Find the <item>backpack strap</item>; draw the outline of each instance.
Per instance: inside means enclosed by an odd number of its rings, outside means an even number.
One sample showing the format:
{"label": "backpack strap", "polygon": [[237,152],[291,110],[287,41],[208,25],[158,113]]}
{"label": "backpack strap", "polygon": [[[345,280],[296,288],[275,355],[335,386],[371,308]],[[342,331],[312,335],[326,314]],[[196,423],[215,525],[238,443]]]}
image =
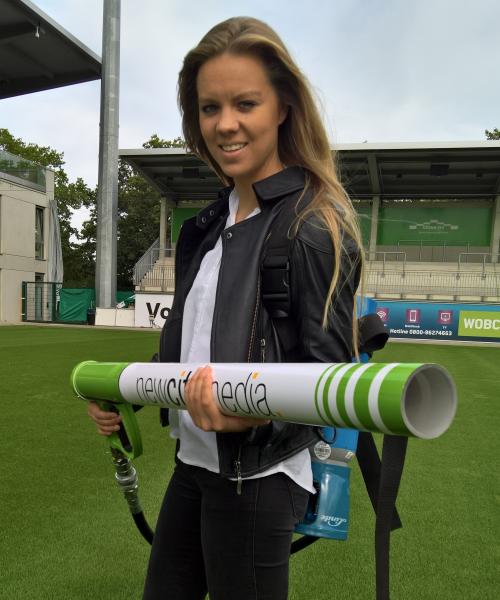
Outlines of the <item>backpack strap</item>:
{"label": "backpack strap", "polygon": [[292,241],[289,232],[296,217],[295,208],[292,202],[284,203],[273,222],[267,239],[261,264],[261,296],[262,302],[270,317],[276,330],[280,344],[286,356],[290,357],[294,348],[298,345],[298,339],[295,327],[290,316],[291,310],[290,281],[290,263],[289,258]]}
{"label": "backpack strap", "polygon": [[391,530],[402,526],[396,510],[395,504],[403,471],[408,439],[407,437],[391,435],[384,435],[379,488],[377,502],[375,532],[376,593],[376,600],[389,600],[390,596],[389,576],[390,570],[390,536]]}

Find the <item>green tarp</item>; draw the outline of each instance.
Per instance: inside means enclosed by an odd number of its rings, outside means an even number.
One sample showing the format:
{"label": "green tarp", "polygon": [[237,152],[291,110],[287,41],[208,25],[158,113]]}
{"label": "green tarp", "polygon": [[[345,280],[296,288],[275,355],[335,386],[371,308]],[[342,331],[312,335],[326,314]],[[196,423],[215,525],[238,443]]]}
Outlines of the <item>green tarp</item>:
{"label": "green tarp", "polygon": [[[96,300],[95,289],[91,288],[62,288],[59,293],[58,321],[67,322],[87,322],[87,309],[95,307]],[[135,293],[132,291],[117,291],[116,296],[117,303],[129,298]]]}

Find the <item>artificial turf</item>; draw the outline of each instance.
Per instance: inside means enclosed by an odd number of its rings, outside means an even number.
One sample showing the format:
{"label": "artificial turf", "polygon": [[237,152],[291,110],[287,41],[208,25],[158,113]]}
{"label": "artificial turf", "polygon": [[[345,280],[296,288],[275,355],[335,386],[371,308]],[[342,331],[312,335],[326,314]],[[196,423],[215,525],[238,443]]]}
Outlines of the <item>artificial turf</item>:
{"label": "artificial turf", "polygon": [[[71,600],[75,599],[136,600],[140,599],[149,548],[135,530],[124,501],[116,487],[105,441],[95,434],[82,401],[73,398],[68,382],[72,367],[81,360],[148,361],[156,348],[159,334],[152,332],[25,326],[0,327],[0,508],[0,599]],[[449,369],[459,388],[459,409],[453,426],[440,439],[429,441],[411,440],[398,503],[405,528],[392,534],[391,597],[395,600],[464,599],[494,600],[500,596],[500,470],[497,465],[500,448],[499,348],[393,344],[376,356],[377,361],[437,362]],[[374,599],[373,514],[357,468],[354,464],[351,491],[351,529],[347,542],[320,541],[291,558],[290,600],[370,600]],[[135,462],[141,479],[141,498],[147,517],[153,524],[173,465],[173,444],[158,423],[157,410],[147,408],[138,414],[145,447],[143,456]]]}

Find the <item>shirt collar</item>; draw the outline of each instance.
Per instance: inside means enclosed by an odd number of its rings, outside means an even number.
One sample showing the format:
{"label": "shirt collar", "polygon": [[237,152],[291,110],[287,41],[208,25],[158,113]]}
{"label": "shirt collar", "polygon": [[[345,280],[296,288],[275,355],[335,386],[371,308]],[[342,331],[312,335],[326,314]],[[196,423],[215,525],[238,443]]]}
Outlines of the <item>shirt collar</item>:
{"label": "shirt collar", "polygon": [[[239,197],[237,192],[235,188],[233,188],[230,193],[228,201],[229,203],[229,215],[226,224],[226,228],[231,226],[235,224],[236,216],[238,210],[239,204]],[[245,220],[256,215],[260,213],[261,209],[257,206],[252,212],[245,217]]]}

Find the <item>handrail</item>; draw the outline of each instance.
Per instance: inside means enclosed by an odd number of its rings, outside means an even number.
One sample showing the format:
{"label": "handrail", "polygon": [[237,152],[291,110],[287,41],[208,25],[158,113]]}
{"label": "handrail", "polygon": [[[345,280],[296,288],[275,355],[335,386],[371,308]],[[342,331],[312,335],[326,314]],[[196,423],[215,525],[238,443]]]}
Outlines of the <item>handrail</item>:
{"label": "handrail", "polygon": [[154,263],[152,261],[152,254],[155,248],[159,248],[160,241],[158,237],[150,246],[143,255],[137,262],[134,267],[134,272],[133,279],[134,285],[138,285],[144,276]]}
{"label": "handrail", "polygon": [[377,255],[382,255],[383,268],[383,272],[385,272],[385,266],[387,261],[386,259],[387,255],[394,255],[403,257],[403,269],[402,273],[405,274],[406,264],[406,252],[402,251],[377,251],[373,252],[368,252],[368,256],[373,255],[375,256],[375,261],[377,261]]}
{"label": "handrail", "polygon": [[462,256],[478,256],[482,257],[482,276],[484,277],[486,273],[486,258],[490,256],[490,263],[494,263],[493,257],[500,258],[500,253],[492,253],[470,252],[461,252],[458,257],[458,264],[457,269],[459,274],[460,273],[462,262]]}
{"label": "handrail", "polygon": [[462,246],[466,248],[468,252],[471,246],[470,242],[463,240],[454,241],[450,246],[446,240],[398,240],[397,245],[398,247],[403,246],[413,246],[419,248],[419,261],[421,261],[423,248],[442,248],[442,261],[445,262],[445,253],[448,248],[454,248]]}
{"label": "handrail", "polygon": [[161,258],[173,256],[173,249],[170,247],[161,247],[159,238],[157,238],[139,260],[134,267],[133,281],[135,286],[140,285],[140,283],[147,273],[152,270],[155,263]]}
{"label": "handrail", "polygon": [[458,296],[475,296],[500,298],[500,273],[494,272],[488,272],[483,275],[480,271],[473,272],[443,271],[407,271],[406,274],[396,271],[385,272],[380,269],[367,269],[365,287],[365,291],[377,295],[381,293],[400,294],[440,294]]}
{"label": "handrail", "polygon": [[175,269],[174,265],[154,264],[152,269],[147,272],[136,285],[140,286],[142,290],[149,288],[158,288],[164,292],[173,292],[175,287]]}

